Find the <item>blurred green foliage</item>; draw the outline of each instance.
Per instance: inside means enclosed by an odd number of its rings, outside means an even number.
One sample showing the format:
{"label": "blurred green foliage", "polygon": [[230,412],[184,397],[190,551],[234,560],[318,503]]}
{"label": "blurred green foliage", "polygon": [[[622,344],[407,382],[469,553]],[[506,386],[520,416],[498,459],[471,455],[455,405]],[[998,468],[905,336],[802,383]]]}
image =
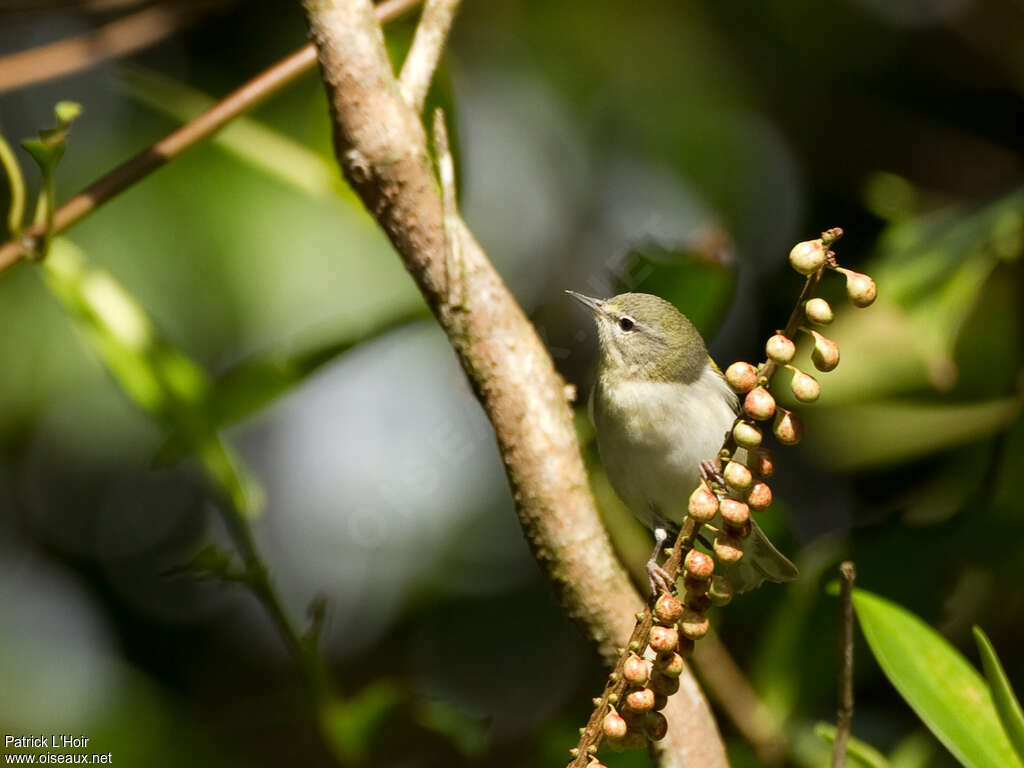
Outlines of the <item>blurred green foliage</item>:
{"label": "blurred green foliage", "polygon": [[[246,765],[544,766],[562,762],[604,674],[560,614],[518,534],[491,437],[444,345],[402,327],[428,313],[386,241],[339,179],[321,85],[312,74],[54,240],[47,260],[0,276],[0,553],[0,724],[9,729],[81,730],[121,765]],[[619,551],[640,582],[650,539],[609,489],[585,419],[591,333],[562,297],[562,289],[651,291],[671,298],[704,332],[719,363],[759,357],[762,340],[784,321],[799,284],[784,263],[789,246],[827,226],[844,226],[839,261],[876,278],[880,300],[866,312],[847,306],[838,278],[822,286],[838,315],[826,333],[842,347],[842,365],[821,376],[822,398],[806,411],[807,445],[776,453],[775,503],[761,524],[801,566],[802,580],[745,595],[714,616],[717,632],[786,730],[787,765],[818,768],[827,761],[838,657],[836,604],[821,592],[836,563],[852,555],[865,588],[907,607],[919,620],[864,591],[857,609],[879,664],[859,644],[852,762],[901,768],[954,765],[955,722],[932,737],[882,675],[890,676],[915,710],[949,700],[954,675],[975,694],[968,732],[1006,766],[1007,692],[1024,679],[1024,517],[1017,475],[1024,459],[1021,401],[1024,214],[1018,125],[1024,117],[1019,5],[1009,0],[922,4],[771,2],[757,6],[657,0],[638,9],[605,0],[552,3],[506,1],[463,5],[442,74],[428,100],[449,114],[464,212],[581,396],[578,423],[593,488]],[[6,137],[34,136],[65,97],[84,105],[68,138],[69,113],[27,153],[0,146],[4,168],[41,159],[41,172],[3,191],[9,234],[17,234],[26,197],[64,198],[306,39],[298,7],[269,1],[231,6],[134,59],[0,97]],[[316,717],[265,618],[230,585],[166,577],[184,565],[223,576],[235,567],[209,507],[226,487],[240,509],[256,509],[250,465],[266,486],[267,513],[256,526],[260,547],[294,614],[320,589],[328,596],[322,642],[346,702]],[[100,20],[82,7],[0,16],[0,48],[7,52]],[[989,627],[1002,662],[999,676],[983,649],[982,662],[997,705],[984,709],[986,684],[961,657],[976,623]],[[719,710],[734,766],[761,764]],[[394,62],[410,43],[413,19],[386,30]],[[645,754],[601,756],[613,768],[651,764]],[[333,571],[295,542],[319,542],[337,562]],[[168,468],[198,450],[206,472]],[[380,360],[404,354],[398,376]],[[352,412],[350,401],[385,404]]]}

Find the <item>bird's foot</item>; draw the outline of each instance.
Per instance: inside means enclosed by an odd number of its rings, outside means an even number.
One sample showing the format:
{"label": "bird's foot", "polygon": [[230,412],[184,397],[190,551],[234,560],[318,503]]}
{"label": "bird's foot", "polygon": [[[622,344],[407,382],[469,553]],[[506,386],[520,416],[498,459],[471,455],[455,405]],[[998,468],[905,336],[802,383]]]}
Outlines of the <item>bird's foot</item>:
{"label": "bird's foot", "polygon": [[725,480],[714,460],[704,460],[700,462],[700,474],[709,487],[714,485],[725,486]]}
{"label": "bird's foot", "polygon": [[674,591],[675,585],[673,580],[665,569],[658,564],[655,558],[651,558],[647,563],[646,567],[652,599],[657,599],[663,593],[670,594]]}

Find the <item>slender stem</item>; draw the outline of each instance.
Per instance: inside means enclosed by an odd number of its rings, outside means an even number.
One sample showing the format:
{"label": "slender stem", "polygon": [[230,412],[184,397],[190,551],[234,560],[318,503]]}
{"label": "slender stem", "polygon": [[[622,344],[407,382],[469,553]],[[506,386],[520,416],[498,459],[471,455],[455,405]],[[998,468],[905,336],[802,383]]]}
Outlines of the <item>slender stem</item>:
{"label": "slender stem", "polygon": [[[237,116],[251,109],[295,80],[301,75],[315,67],[317,59],[316,51],[312,44],[308,44],[250,80],[203,113],[112,170],[72,197],[54,212],[52,235],[64,232],[106,202],[214,133]],[[12,266],[36,248],[45,233],[44,227],[39,224],[26,230],[23,236],[0,245],[0,273]],[[420,0],[388,0],[375,6],[375,14],[381,22],[393,20],[419,4]]]}
{"label": "slender stem", "polygon": [[223,0],[201,2],[167,3],[152,5],[120,17],[87,32],[7,55],[0,59],[0,93],[25,87],[56,78],[93,66],[105,60],[127,55],[155,44],[201,18],[203,12],[222,4]]}
{"label": "slender stem", "polygon": [[406,102],[418,113],[422,111],[424,101],[435,70],[441,55],[460,0],[426,0],[420,21],[417,27],[413,42],[403,65],[400,78],[400,86]]}
{"label": "slender stem", "polygon": [[8,215],[8,227],[11,237],[16,238],[20,235],[24,213],[25,195],[25,189],[24,178],[16,158],[8,142],[0,134],[0,164],[4,168],[9,183],[10,195],[10,201]]}
{"label": "slender stem", "polygon": [[854,705],[853,677],[854,647],[852,592],[856,576],[854,562],[846,561],[840,565],[841,639],[841,660],[839,678],[839,699],[835,740],[831,764],[832,768],[841,768],[845,767],[847,744],[849,739]]}

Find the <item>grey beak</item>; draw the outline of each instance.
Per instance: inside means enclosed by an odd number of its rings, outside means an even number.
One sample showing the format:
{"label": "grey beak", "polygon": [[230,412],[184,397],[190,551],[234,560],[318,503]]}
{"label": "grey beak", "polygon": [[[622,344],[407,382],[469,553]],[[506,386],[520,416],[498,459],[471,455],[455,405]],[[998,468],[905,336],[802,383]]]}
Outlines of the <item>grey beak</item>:
{"label": "grey beak", "polygon": [[602,312],[603,303],[601,300],[593,298],[587,296],[571,290],[566,290],[565,293],[569,295],[596,313]]}

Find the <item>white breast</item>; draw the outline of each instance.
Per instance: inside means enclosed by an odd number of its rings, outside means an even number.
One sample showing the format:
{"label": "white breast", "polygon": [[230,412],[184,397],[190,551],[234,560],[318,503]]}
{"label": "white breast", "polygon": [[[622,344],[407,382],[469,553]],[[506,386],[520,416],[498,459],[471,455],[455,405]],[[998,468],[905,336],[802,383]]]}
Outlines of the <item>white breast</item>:
{"label": "white breast", "polygon": [[657,515],[676,523],[681,521],[690,494],[698,482],[700,461],[715,458],[735,417],[737,400],[722,377],[708,365],[697,380],[690,384],[644,381],[597,382],[592,396],[591,411],[602,461],[613,488],[636,516],[650,528]]}

